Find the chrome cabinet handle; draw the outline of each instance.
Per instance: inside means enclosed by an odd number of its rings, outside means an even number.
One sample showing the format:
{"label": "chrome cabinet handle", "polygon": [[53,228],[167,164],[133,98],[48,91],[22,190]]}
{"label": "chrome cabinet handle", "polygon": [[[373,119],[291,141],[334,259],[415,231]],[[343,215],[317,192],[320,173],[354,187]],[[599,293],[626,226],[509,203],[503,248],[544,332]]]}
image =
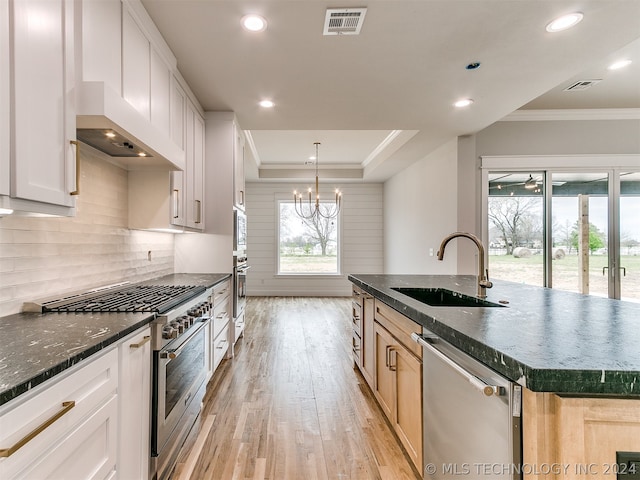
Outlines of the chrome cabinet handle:
{"label": "chrome cabinet handle", "polygon": [[150,341],[151,337],[152,336],[144,336],[141,342],[135,343],[130,344],[129,347],[132,349],[137,349],[141,347]]}
{"label": "chrome cabinet handle", "polygon": [[196,224],[200,224],[201,222],[201,212],[202,210],[201,205],[201,201],[199,200],[195,200],[195,202],[197,205],[197,217],[196,215],[197,220],[195,222]]}
{"label": "chrome cabinet handle", "polygon": [[175,219],[179,218],[179,189],[175,189],[173,190],[174,204],[174,214],[173,218]]}
{"label": "chrome cabinet handle", "polygon": [[433,347],[431,343],[437,343],[438,337],[430,334],[426,339],[416,333],[412,333],[411,338],[440,359],[475,387],[479,391],[485,395],[490,396],[494,395],[499,396],[504,394],[504,388],[497,386],[487,384],[475,376],[468,372],[455,362],[437,349]]}
{"label": "chrome cabinet handle", "polygon": [[8,457],[10,456],[32,440],[68,412],[75,406],[75,401],[66,401],[62,403],[62,409],[45,421],[35,429],[28,433],[11,447],[4,449],[0,449],[0,457]]}
{"label": "chrome cabinet handle", "polygon": [[80,153],[79,142],[75,140],[70,140],[70,144],[75,145],[76,154],[75,155],[75,166],[76,186],[75,184],[76,189],[69,194],[73,196],[76,196],[80,194]]}

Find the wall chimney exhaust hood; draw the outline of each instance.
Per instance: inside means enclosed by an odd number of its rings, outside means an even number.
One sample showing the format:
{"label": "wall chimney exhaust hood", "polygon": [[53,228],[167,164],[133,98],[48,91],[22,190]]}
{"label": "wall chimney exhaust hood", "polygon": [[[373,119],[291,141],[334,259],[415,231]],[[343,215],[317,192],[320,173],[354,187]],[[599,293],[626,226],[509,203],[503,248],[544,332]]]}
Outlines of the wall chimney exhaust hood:
{"label": "wall chimney exhaust hood", "polygon": [[78,140],[111,157],[113,162],[129,170],[137,170],[148,168],[175,170],[185,170],[185,153],[172,140],[169,135],[159,130],[146,118],[104,82],[80,82],[77,99],[78,100],[76,122]]}

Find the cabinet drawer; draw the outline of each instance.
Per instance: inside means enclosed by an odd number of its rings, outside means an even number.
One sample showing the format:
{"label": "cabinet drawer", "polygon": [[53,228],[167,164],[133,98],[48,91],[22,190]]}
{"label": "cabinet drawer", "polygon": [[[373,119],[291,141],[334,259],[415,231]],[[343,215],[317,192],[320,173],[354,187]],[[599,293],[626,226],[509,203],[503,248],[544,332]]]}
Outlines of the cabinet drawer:
{"label": "cabinet drawer", "polygon": [[223,328],[228,324],[231,317],[230,307],[230,303],[228,301],[220,305],[215,306],[213,315],[212,320],[212,338],[217,338]]}
{"label": "cabinet drawer", "polygon": [[228,351],[229,347],[229,339],[228,334],[229,324],[228,322],[220,332],[218,336],[214,338],[213,345],[213,366],[212,370],[215,370],[226,355]]}
{"label": "cabinet drawer", "polygon": [[234,344],[242,334],[244,330],[245,326],[245,316],[244,311],[240,316],[234,320],[234,330],[235,328],[234,337]]}
{"label": "cabinet drawer", "polygon": [[[45,387],[23,395],[3,407],[0,419],[0,449],[9,449],[38,427],[47,426],[28,442],[5,458],[0,458],[0,478],[10,478],[35,464],[35,460],[49,456],[69,434],[72,430],[77,429],[80,422],[90,416],[102,405],[116,397],[118,385],[118,357],[116,348],[66,375],[60,374],[60,380],[52,379]],[[117,410],[113,420],[115,426]]]}
{"label": "cabinet drawer", "polygon": [[57,442],[53,449],[33,462],[26,471],[21,472],[17,478],[36,479],[52,478],[69,480],[91,479],[100,480],[111,477],[116,471],[116,450],[117,398],[115,395],[88,418],[82,421],[78,426]]}
{"label": "cabinet drawer", "polygon": [[422,348],[410,338],[412,333],[422,334],[422,327],[387,305],[380,301],[375,301],[375,321],[385,328],[406,348],[419,358],[422,359]]}
{"label": "cabinet drawer", "polygon": [[213,293],[213,300],[214,306],[218,306],[220,303],[224,303],[225,299],[230,296],[231,290],[231,284],[230,280],[226,280],[214,286]]}

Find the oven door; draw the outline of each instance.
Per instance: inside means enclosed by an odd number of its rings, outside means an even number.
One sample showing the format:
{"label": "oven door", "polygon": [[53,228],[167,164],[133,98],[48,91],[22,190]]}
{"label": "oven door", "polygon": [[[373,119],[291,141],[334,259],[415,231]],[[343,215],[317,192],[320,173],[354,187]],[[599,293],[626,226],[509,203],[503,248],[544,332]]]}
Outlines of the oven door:
{"label": "oven door", "polygon": [[206,335],[207,331],[206,325],[211,321],[207,319],[195,328],[191,328],[188,333],[168,344],[162,350],[154,352],[154,385],[153,398],[152,453],[155,456],[159,455],[192,402],[197,400],[197,393],[206,378],[207,372],[207,364],[206,351],[207,340]]}

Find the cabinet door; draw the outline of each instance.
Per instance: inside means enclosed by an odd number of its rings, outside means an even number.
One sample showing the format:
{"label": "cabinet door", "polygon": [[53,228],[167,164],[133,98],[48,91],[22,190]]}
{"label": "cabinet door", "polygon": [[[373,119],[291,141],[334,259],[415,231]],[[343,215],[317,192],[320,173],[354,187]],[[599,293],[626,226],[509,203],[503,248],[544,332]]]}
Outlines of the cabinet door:
{"label": "cabinet door", "polygon": [[395,405],[394,426],[397,434],[418,470],[422,472],[422,362],[403,346],[397,342],[392,346],[390,362],[395,373],[396,401]]}
{"label": "cabinet door", "polygon": [[170,101],[171,91],[171,80],[172,76],[169,68],[155,49],[151,48],[150,67],[150,117],[152,125],[159,129],[164,134],[169,135],[171,131]]}
{"label": "cabinet door", "polygon": [[203,147],[204,135],[204,127],[200,117],[194,106],[187,100],[186,119],[186,167],[185,172],[186,206],[186,226],[196,229],[202,229],[203,225],[203,209],[204,159],[204,151]]}
{"label": "cabinet door", "polygon": [[148,120],[150,120],[150,42],[136,22],[129,8],[125,6],[123,10],[122,55],[122,80],[123,98]]}
{"label": "cabinet door", "polygon": [[9,159],[10,151],[9,136],[10,116],[9,103],[10,99],[9,80],[9,19],[8,0],[0,0],[0,195],[9,195],[10,191],[9,171]]}
{"label": "cabinet door", "polygon": [[[28,471],[22,473],[16,478],[37,479],[57,479],[72,480],[91,479],[100,480],[112,477],[116,469],[116,445],[115,441],[118,415],[117,397],[115,394],[95,412],[64,438],[57,442],[52,451],[35,459]],[[122,476],[119,478],[135,478]]]}
{"label": "cabinet door", "polygon": [[374,334],[375,362],[376,364],[374,386],[374,393],[379,403],[387,418],[394,422],[395,400],[395,375],[391,368],[390,358],[394,340],[392,336],[382,327],[376,323],[374,325]]}
{"label": "cabinet door", "polygon": [[245,190],[244,157],[244,152],[245,146],[244,137],[241,130],[238,125],[234,123],[234,132],[235,136],[234,145],[234,205],[244,211],[245,206]]}
{"label": "cabinet door", "polygon": [[176,78],[172,76],[171,80],[170,103],[171,138],[175,144],[179,146],[183,151],[185,148],[185,126],[186,104],[186,95]]}
{"label": "cabinet door", "polygon": [[[19,445],[21,439],[31,438],[7,457],[0,459],[0,478],[5,480],[17,478],[24,479],[54,478],[58,479],[105,478],[116,468],[117,434],[117,399],[119,379],[117,349],[113,349],[95,359],[87,359],[43,384],[37,386],[32,391],[0,407],[4,412],[0,416],[0,447],[7,448]],[[35,431],[39,427],[43,427],[37,435],[30,437],[29,433]]]}
{"label": "cabinet door", "polygon": [[13,2],[13,66],[14,108],[13,112],[14,142],[11,166],[12,179],[11,196],[18,198],[71,207],[75,201],[70,192],[75,189],[75,149],[69,142],[75,139],[74,82],[73,0],[22,0]]}
{"label": "cabinet door", "polygon": [[375,369],[374,334],[374,317],[375,313],[374,306],[374,297],[363,292],[361,299],[362,305],[362,353],[361,357],[362,361],[361,370],[365,379],[372,388]]}
{"label": "cabinet door", "polygon": [[151,336],[150,327],[145,329],[124,342],[119,348],[119,400],[120,420],[118,450],[118,465],[119,477],[123,479],[144,479],[148,478],[149,462],[149,433],[150,429],[151,377]]}

